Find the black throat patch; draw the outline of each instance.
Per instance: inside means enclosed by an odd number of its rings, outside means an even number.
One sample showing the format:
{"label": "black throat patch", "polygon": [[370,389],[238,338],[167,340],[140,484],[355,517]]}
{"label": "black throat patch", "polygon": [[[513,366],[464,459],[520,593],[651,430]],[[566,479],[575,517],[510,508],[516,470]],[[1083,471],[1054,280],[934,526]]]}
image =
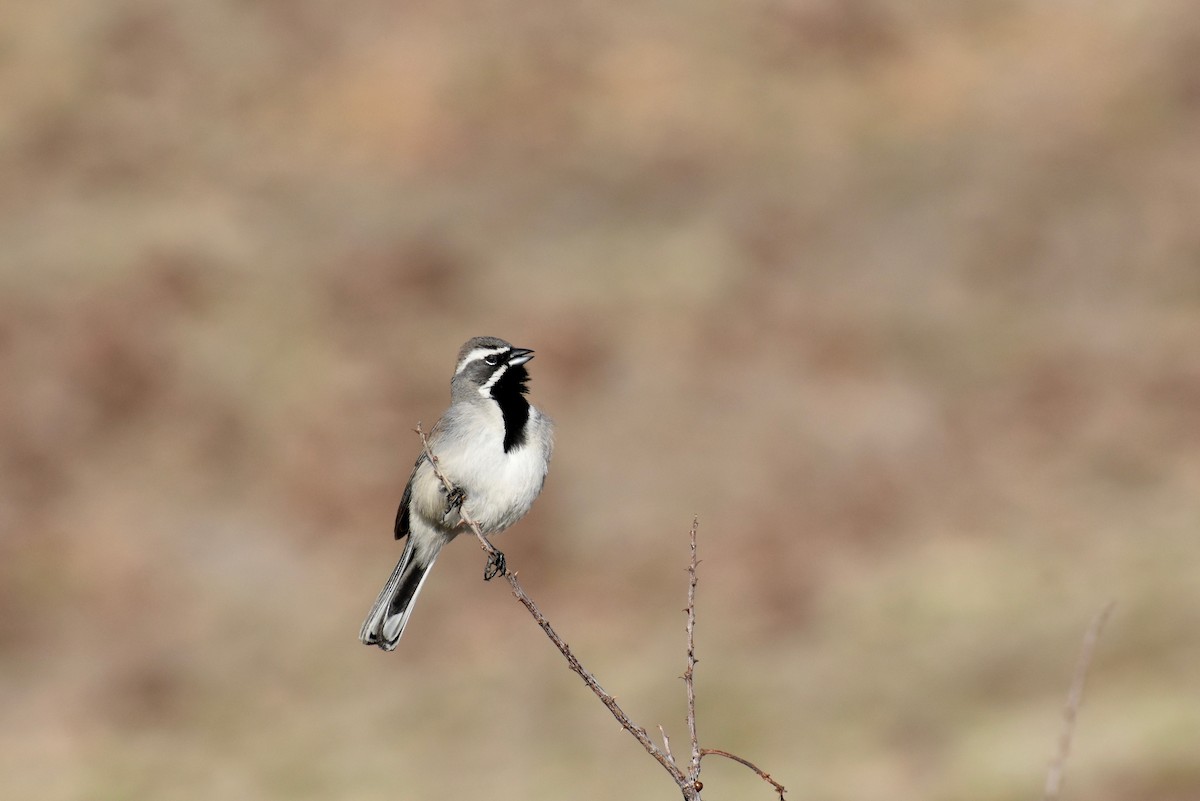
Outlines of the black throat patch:
{"label": "black throat patch", "polygon": [[507,369],[501,377],[491,388],[491,395],[500,407],[505,427],[503,446],[505,454],[521,446],[527,441],[525,428],[530,414],[530,405],[524,396],[528,391],[529,374],[523,364]]}

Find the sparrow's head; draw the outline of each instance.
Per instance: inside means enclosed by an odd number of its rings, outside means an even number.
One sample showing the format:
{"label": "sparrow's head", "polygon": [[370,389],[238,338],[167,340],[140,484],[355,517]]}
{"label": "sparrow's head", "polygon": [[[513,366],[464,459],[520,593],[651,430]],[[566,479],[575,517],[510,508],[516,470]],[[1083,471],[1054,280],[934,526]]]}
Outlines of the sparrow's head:
{"label": "sparrow's head", "polygon": [[529,375],[524,365],[533,357],[533,350],[514,347],[504,340],[494,337],[474,337],[466,342],[460,350],[452,383],[452,390],[455,398],[468,397],[473,393],[486,399],[497,399],[507,396],[525,394]]}

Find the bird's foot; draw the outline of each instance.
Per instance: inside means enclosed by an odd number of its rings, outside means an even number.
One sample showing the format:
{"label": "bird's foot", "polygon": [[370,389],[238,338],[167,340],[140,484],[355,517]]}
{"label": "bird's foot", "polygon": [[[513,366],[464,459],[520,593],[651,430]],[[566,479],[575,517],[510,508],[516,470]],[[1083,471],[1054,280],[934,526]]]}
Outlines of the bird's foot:
{"label": "bird's foot", "polygon": [[489,581],[498,575],[503,576],[507,575],[506,560],[504,554],[498,550],[493,550],[489,557],[484,573],[484,580]]}
{"label": "bird's foot", "polygon": [[465,493],[460,487],[455,487],[447,494],[445,510],[442,519],[443,525],[449,525],[454,515],[458,513],[466,497]]}

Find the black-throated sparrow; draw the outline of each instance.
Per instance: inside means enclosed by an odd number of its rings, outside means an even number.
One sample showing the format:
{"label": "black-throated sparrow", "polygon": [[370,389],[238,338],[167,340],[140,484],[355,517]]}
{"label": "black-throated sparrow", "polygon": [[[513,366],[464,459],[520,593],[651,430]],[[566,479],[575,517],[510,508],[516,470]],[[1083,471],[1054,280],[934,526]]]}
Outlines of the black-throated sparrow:
{"label": "black-throated sparrow", "polygon": [[428,441],[441,473],[466,499],[449,497],[424,451],[417,460],[399,505],[394,531],[396,539],[408,538],[403,554],[361,628],[360,639],[365,644],[393,651],[404,630],[416,599],[442,547],[467,528],[461,519],[458,503],[486,534],[501,532],[526,514],[543,486],[553,446],[553,422],[525,399],[529,375],[524,364],[534,357],[531,352],[494,337],[474,337],[461,347],[451,384],[452,404],[431,430]]}

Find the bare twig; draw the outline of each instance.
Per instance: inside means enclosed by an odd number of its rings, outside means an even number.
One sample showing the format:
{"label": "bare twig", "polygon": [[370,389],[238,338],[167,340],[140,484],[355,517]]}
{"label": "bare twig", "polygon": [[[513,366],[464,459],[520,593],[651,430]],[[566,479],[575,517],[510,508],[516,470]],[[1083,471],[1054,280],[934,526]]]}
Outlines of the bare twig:
{"label": "bare twig", "polygon": [[[546,635],[555,645],[566,660],[571,670],[576,673],[609,710],[614,717],[671,776],[679,787],[685,799],[698,801],[699,797],[694,785],[664,752],[654,745],[645,729],[635,724],[618,704],[613,696],[605,691],[592,674],[585,669],[538,608],[525,592],[514,573],[506,572],[504,577],[510,585],[513,594],[526,608]],[[468,525],[479,541],[483,549],[491,556],[497,552],[480,528],[478,523],[466,512],[465,508],[460,508],[460,514],[464,523]],[[416,430],[436,475],[450,493],[455,488],[438,469],[436,457],[430,449],[427,437],[418,425]]]}
{"label": "bare twig", "polygon": [[671,750],[668,736],[663,726],[660,723],[658,727],[663,741],[664,751],[669,761],[673,764],[675,764],[675,760]]}
{"label": "bare twig", "polygon": [[765,781],[772,785],[779,795],[780,801],[785,801],[786,788],[759,767],[747,760],[741,757],[719,749],[702,748],[700,751],[701,755],[717,755],[722,756],[737,762],[752,770],[756,773]]}
{"label": "bare twig", "polygon": [[[681,791],[685,801],[701,801],[702,784],[699,779],[701,758],[707,754],[720,755],[746,765],[774,787],[783,801],[785,788],[748,760],[719,749],[702,749],[699,744],[696,725],[694,671],[697,660],[695,656],[694,635],[696,618],[695,599],[697,584],[697,541],[698,519],[694,517],[690,532],[690,554],[686,633],[687,645],[687,666],[683,677],[687,694],[687,722],[691,743],[691,760],[687,774],[676,764],[665,729],[659,726],[663,742],[662,751],[654,745],[645,729],[635,724],[614,699],[582,665],[529,596],[525,592],[515,573],[506,571],[502,574],[509,584],[513,594],[526,608],[542,630],[558,649],[570,667],[609,710],[614,717],[671,776]],[[431,450],[428,440],[419,423],[415,430],[422,442],[423,449],[435,475],[450,494],[455,492],[455,487],[440,470],[437,457]],[[489,557],[496,557],[499,553],[466,510],[465,501],[459,508],[461,520],[470,528]]]}
{"label": "bare twig", "polygon": [[1085,682],[1101,632],[1115,605],[1115,601],[1110,601],[1096,615],[1091,622],[1085,634],[1079,657],[1076,665],[1063,714],[1063,724],[1058,743],[1058,750],[1048,769],[1043,796],[1044,801],[1057,801],[1060,793],[1066,764],[1069,754]]}
{"label": "bare twig", "polygon": [[699,780],[701,755],[696,724],[694,670],[696,663],[694,639],[695,621],[695,597],[697,585],[697,539],[698,517],[694,517],[690,532],[690,560],[688,570],[689,579],[686,614],[687,614],[686,633],[687,664],[683,677],[685,683],[687,700],[687,722],[691,743],[691,762],[689,770],[689,778],[695,783]]}
{"label": "bare twig", "polygon": [[[555,645],[567,661],[571,669],[578,674],[585,683],[609,710],[625,730],[634,736],[646,751],[668,771],[684,793],[685,798],[692,798],[687,789],[687,779],[679,768],[670,761],[665,754],[652,743],[645,729],[635,724],[617,703],[614,697],[603,689],[592,674],[586,670],[555,631],[549,622],[530,598],[526,594],[518,581],[516,575],[510,572],[504,576],[510,585],[514,596],[524,605],[547,636]],[[479,537],[478,526],[473,521],[469,524]]]}

